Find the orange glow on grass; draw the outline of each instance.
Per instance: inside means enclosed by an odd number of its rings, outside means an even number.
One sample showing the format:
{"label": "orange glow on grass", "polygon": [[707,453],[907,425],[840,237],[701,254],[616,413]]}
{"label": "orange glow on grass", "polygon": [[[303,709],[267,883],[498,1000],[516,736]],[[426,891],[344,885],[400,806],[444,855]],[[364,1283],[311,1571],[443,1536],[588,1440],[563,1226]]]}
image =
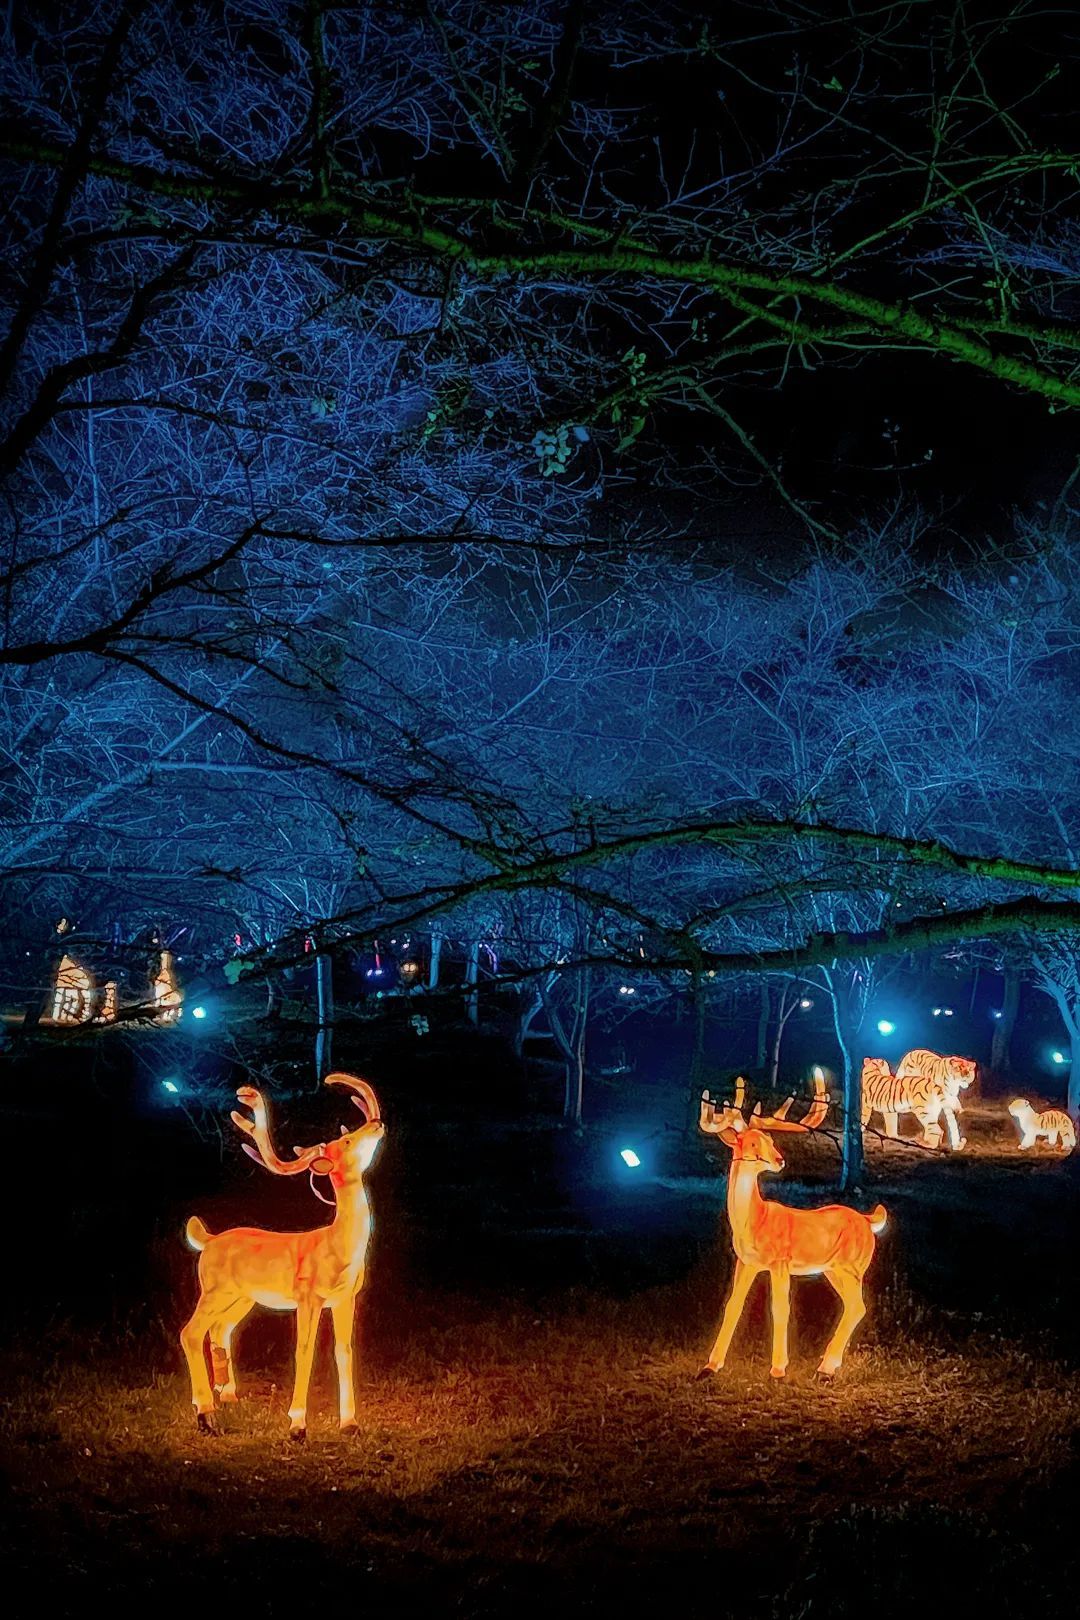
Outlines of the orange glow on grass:
{"label": "orange glow on grass", "polygon": [[[356,1429],[353,1354],[355,1301],[363,1286],[372,1219],[363,1179],[386,1132],[374,1091],[366,1081],[341,1072],[328,1075],[325,1084],[347,1087],[364,1115],[362,1126],[329,1142],[295,1150],[293,1160],[280,1160],[272,1145],[266,1103],[259,1092],[246,1086],[236,1093],[253,1117],[234,1111],[230,1118],[253,1142],[244,1151],[276,1175],[328,1175],[337,1207],[331,1224],[298,1234],[245,1227],[212,1234],[197,1216],[187,1222],[188,1245],[199,1252],[200,1298],[181,1335],[199,1428],[210,1433],[214,1427],[214,1393],[225,1403],[237,1400],[230,1342],[237,1327],[255,1305],[297,1313],[297,1340],[294,1387],[289,1411],[291,1436],[302,1440],[306,1434],[306,1408],[318,1324],[323,1310],[331,1310],[338,1378],[340,1428],[344,1433]],[[209,1334],[214,1386],[207,1374],[204,1345]]]}
{"label": "orange glow on grass", "polygon": [[706,1091],[703,1095],[699,1121],[701,1130],[718,1136],[733,1152],[728,1181],[727,1209],[735,1258],[735,1273],[721,1324],[702,1377],[723,1368],[752,1283],[763,1270],[769,1273],[772,1328],[772,1376],[779,1379],[787,1373],[791,1276],[824,1275],[841,1298],[842,1314],[817,1370],[828,1378],[838,1371],[852,1333],[865,1314],[863,1279],[875,1252],[877,1234],[886,1224],[886,1212],[881,1204],[868,1216],[841,1204],[805,1211],[763,1199],[758,1184],[761,1174],[782,1172],[785,1162],[772,1139],[773,1133],[808,1133],[822,1125],[829,1103],[823,1080],[816,1080],[814,1102],[804,1121],[794,1123],[786,1118],[791,1098],[773,1116],[752,1115],[749,1125],[738,1107],[728,1104],[718,1113]]}

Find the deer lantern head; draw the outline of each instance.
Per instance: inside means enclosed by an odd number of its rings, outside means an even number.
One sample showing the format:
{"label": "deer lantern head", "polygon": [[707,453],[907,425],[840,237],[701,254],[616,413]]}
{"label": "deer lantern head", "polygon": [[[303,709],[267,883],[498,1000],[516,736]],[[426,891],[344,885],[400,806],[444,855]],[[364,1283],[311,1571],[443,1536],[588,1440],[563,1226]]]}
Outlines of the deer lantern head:
{"label": "deer lantern head", "polygon": [[238,1099],[251,1110],[251,1119],[235,1110],[231,1114],[232,1122],[252,1140],[242,1145],[248,1156],[275,1174],[289,1176],[304,1173],[329,1176],[335,1189],[363,1175],[373,1162],[386,1132],[374,1089],[365,1081],[341,1071],[326,1076],[325,1084],[345,1087],[352,1091],[352,1102],[364,1114],[364,1124],[352,1131],[342,1124],[338,1138],[306,1148],[294,1147],[292,1160],[282,1160],[275,1151],[270,1136],[266,1103],[256,1088],[244,1087],[237,1091]]}

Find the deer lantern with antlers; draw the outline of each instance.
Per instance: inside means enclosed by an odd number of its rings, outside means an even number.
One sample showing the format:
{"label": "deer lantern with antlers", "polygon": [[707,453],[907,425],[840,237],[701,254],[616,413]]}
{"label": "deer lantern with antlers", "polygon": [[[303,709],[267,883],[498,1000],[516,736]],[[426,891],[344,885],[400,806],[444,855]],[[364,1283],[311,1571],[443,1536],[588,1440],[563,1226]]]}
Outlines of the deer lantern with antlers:
{"label": "deer lantern with antlers", "polygon": [[815,1099],[805,1119],[796,1123],[785,1118],[793,1100],[790,1096],[773,1116],[762,1117],[759,1103],[748,1124],[742,1112],[746,1085],[739,1079],[735,1101],[717,1109],[706,1091],[701,1102],[700,1129],[719,1136],[734,1155],[728,1179],[727,1206],[735,1255],[735,1273],[721,1324],[702,1378],[722,1369],[753,1281],[762,1270],[769,1273],[771,1288],[772,1344],[772,1377],[784,1378],[788,1364],[788,1332],[791,1276],[824,1275],[842,1300],[842,1314],[817,1371],[830,1379],[839,1369],[851,1335],[865,1313],[861,1283],[876,1249],[876,1234],[885,1226],[886,1212],[880,1204],[868,1217],[842,1204],[803,1210],[764,1200],[757,1183],[761,1174],[782,1172],[785,1162],[771,1138],[775,1133],[810,1133],[823,1123],[829,1104],[823,1078],[815,1078]]}
{"label": "deer lantern with antlers", "polygon": [[[255,1304],[297,1312],[297,1333],[294,1388],[289,1413],[292,1438],[305,1438],[308,1391],[318,1326],[323,1309],[331,1310],[339,1388],[340,1430],[356,1430],[353,1360],[355,1301],[363,1285],[372,1218],[363,1179],[386,1132],[375,1093],[367,1082],[341,1072],[328,1075],[325,1084],[349,1088],[365,1122],[351,1133],[343,1124],[339,1139],[294,1151],[294,1160],[280,1160],[271,1143],[266,1102],[255,1088],[243,1087],[236,1093],[253,1117],[233,1111],[231,1119],[255,1144],[244,1143],[244,1152],[278,1176],[306,1173],[330,1177],[337,1209],[331,1224],[304,1232],[281,1232],[245,1227],[212,1234],[197,1216],[188,1221],[186,1233],[190,1246],[201,1253],[199,1263],[200,1297],[180,1337],[191,1377],[192,1398],[200,1431],[214,1432],[214,1388],[224,1403],[237,1400],[230,1342],[237,1327]],[[214,1386],[208,1376],[203,1346],[209,1332]]]}

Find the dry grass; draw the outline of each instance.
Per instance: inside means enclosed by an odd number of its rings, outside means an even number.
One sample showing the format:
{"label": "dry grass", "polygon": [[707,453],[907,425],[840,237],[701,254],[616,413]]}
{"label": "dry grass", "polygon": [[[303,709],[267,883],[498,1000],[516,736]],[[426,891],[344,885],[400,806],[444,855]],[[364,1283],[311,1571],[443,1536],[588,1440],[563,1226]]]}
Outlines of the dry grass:
{"label": "dry grass", "polygon": [[241,1376],[245,1399],[224,1414],[221,1439],[197,1438],[179,1369],[141,1383],[130,1368],[70,1363],[35,1386],[9,1368],[21,1394],[4,1417],[3,1439],[13,1466],[15,1535],[5,1557],[58,1612],[73,1612],[103,1580],[114,1594],[230,1596],[330,1595],[345,1582],[414,1611],[428,1606],[471,1614],[534,1612],[555,1601],[574,1614],[615,1605],[637,1613],[677,1588],[685,1613],[712,1613],[723,1590],[734,1589],[744,1614],[840,1613],[848,1564],[881,1613],[923,1568],[922,1540],[950,1529],[931,1587],[939,1593],[960,1566],[992,1606],[1008,1591],[1012,1614],[1030,1592],[990,1528],[1006,1520],[1050,1535],[1063,1484],[1076,1476],[1080,1400],[1060,1371],[1000,1341],[939,1353],[927,1345],[918,1307],[895,1294],[878,1302],[875,1325],[834,1387],[816,1384],[809,1369],[825,1316],[810,1284],[797,1365],[786,1385],[769,1381],[762,1300],[750,1314],[733,1371],[706,1384],[693,1379],[702,1355],[685,1288],[624,1302],[580,1296],[543,1315],[432,1297],[369,1351],[360,1434],[344,1441],[333,1426],[327,1347],[323,1345],[307,1446],[286,1440],[287,1333],[274,1331],[270,1367]]}
{"label": "dry grass", "polygon": [[[935,1158],[891,1143],[870,1150],[875,1187],[892,1216],[870,1279],[871,1310],[835,1386],[816,1384],[812,1370],[837,1313],[834,1295],[819,1281],[796,1286],[791,1377],[781,1386],[769,1380],[764,1285],[756,1286],[728,1374],[703,1384],[694,1378],[716,1326],[725,1274],[722,1232],[695,1267],[654,1288],[627,1288],[625,1258],[592,1288],[552,1293],[532,1275],[512,1297],[438,1288],[416,1270],[377,1263],[364,1322],[359,1435],[337,1436],[329,1345],[321,1341],[306,1447],[286,1439],[291,1322],[258,1317],[238,1335],[241,1403],[223,1413],[220,1439],[196,1436],[174,1334],[192,1285],[192,1261],[171,1237],[161,1266],[144,1250],[144,1274],[159,1277],[137,1333],[112,1338],[58,1325],[8,1356],[0,1434],[11,1484],[2,1553],[13,1614],[82,1615],[107,1593],[114,1612],[229,1602],[283,1614],[326,1601],[437,1615],[636,1614],[674,1607],[681,1615],[732,1614],[760,1620],[977,1612],[981,1619],[1072,1609],[1079,1567],[1071,1501],[1080,1479],[1080,1393],[1074,1374],[1075,1167],[1048,1153],[1018,1156],[992,1107],[965,1116],[972,1147],[964,1155]],[[642,1272],[661,1213],[678,1250],[694,1191],[690,1182],[640,1209]],[[827,1145],[792,1143],[792,1196],[821,1170]],[[443,1229],[415,1226],[413,1243],[443,1256],[457,1229],[440,1205]],[[530,1256],[563,1252],[536,1227]]]}

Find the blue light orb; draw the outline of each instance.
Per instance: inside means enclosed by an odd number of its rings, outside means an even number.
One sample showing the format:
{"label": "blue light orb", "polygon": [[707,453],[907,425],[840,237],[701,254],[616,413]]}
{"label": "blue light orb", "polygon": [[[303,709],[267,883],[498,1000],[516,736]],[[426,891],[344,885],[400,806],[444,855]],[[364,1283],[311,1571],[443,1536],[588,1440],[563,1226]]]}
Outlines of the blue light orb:
{"label": "blue light orb", "polygon": [[192,1008],[192,1017],[197,1020],[204,1020],[207,1016],[207,1009],[203,1006],[199,1005]]}
{"label": "blue light orb", "polygon": [[176,1082],[170,1079],[167,1079],[162,1082],[162,1088],[167,1092],[174,1095],[179,1094],[180,1088]]}
{"label": "blue light orb", "polygon": [[877,1021],[877,1029],[880,1034],[884,1036],[890,1035],[895,1032],[895,1024],[887,1019],[881,1019]]}
{"label": "blue light orb", "polygon": [[620,1157],[624,1163],[629,1168],[638,1168],[641,1164],[641,1160],[637,1153],[631,1148],[625,1148],[620,1151]]}

